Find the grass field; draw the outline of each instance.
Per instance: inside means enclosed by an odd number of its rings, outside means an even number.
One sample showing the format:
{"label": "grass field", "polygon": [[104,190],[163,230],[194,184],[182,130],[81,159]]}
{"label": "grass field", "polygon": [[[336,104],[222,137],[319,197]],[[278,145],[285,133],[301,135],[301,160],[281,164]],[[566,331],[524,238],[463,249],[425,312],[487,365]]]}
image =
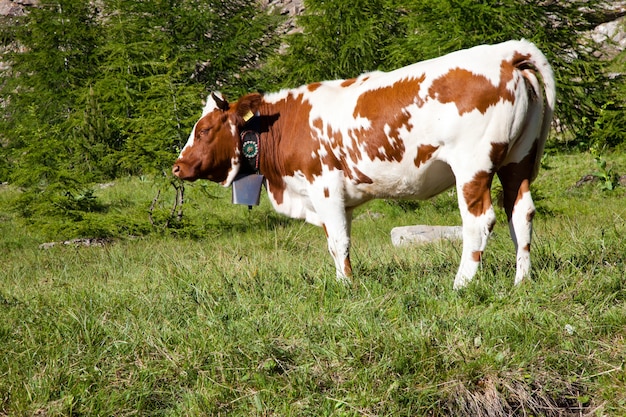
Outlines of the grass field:
{"label": "grass field", "polygon": [[[515,257],[502,209],[478,276],[467,289],[457,292],[451,288],[460,256],[459,242],[441,242],[419,247],[393,248],[388,234],[393,226],[416,224],[460,224],[453,191],[422,203],[374,202],[357,211],[353,229],[353,260],[356,276],[352,289],[336,284],[332,262],[321,229],[273,214],[266,199],[252,211],[230,204],[229,190],[197,182],[187,187],[183,224],[163,232],[159,218],[169,211],[173,192],[164,187],[150,224],[147,213],[159,186],[155,182],[131,177],[95,191],[101,209],[61,224],[59,218],[20,219],[13,208],[20,192],[5,185],[0,191],[0,416],[501,416],[626,416],[626,239],[626,187],[602,190],[608,181],[615,186],[616,178],[576,185],[578,179],[599,169],[591,155],[554,153],[547,155],[533,192],[537,209],[533,247],[533,278],[517,288],[513,286]],[[58,245],[48,250],[38,248],[45,241],[77,237],[86,229],[118,236],[101,248]],[[626,155],[604,155],[613,173],[626,175]]]}

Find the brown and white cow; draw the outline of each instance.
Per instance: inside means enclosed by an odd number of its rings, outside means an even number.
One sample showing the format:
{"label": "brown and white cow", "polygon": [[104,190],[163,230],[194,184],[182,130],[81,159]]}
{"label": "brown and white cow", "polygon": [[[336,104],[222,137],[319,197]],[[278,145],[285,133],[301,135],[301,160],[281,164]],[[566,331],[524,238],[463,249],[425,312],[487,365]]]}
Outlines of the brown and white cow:
{"label": "brown and white cow", "polygon": [[208,179],[229,187],[248,161],[242,154],[242,132],[254,126],[258,134],[258,171],[264,176],[270,200],[276,211],[323,227],[339,280],[346,281],[353,275],[349,255],[351,221],[354,208],[372,199],[428,199],[456,184],[463,225],[463,256],[454,283],[455,289],[465,286],[477,272],[488,238],[496,220],[490,193],[493,176],[497,174],[503,186],[503,200],[517,254],[515,284],[519,283],[530,273],[530,249],[532,221],[535,210],[528,185],[536,176],[551,122],[555,101],[555,82],[552,70],[544,55],[530,42],[523,40],[479,46],[401,68],[391,72],[370,72],[353,79],[319,82],[270,94],[247,94],[231,105],[217,93],[210,94],[203,112],[173,168],[173,175],[185,180]]}

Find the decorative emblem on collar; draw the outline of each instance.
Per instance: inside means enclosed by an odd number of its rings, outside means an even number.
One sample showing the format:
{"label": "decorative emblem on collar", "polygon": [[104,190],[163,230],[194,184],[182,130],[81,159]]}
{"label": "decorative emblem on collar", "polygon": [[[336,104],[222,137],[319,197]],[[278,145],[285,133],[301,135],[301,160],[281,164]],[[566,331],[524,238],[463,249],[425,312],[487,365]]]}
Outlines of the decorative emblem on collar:
{"label": "decorative emblem on collar", "polygon": [[258,142],[259,141],[249,140],[245,140],[242,145],[242,149],[243,155],[247,158],[255,158],[258,154],[259,149]]}

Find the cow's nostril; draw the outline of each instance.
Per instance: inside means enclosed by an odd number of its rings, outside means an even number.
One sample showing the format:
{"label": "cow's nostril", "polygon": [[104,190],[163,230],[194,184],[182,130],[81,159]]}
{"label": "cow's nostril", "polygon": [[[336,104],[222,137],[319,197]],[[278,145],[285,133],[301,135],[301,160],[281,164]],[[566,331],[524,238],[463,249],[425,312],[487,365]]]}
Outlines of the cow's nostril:
{"label": "cow's nostril", "polygon": [[174,165],[172,169],[172,171],[173,175],[178,176],[179,172],[180,172],[180,168],[179,165]]}

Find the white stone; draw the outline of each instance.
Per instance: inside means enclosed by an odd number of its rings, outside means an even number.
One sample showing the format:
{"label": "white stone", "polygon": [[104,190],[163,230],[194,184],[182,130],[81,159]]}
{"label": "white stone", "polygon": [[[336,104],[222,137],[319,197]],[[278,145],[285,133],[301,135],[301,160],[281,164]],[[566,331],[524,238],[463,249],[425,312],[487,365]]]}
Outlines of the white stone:
{"label": "white stone", "polygon": [[443,239],[450,240],[462,240],[462,226],[438,226],[416,225],[414,226],[406,226],[393,228],[391,231],[391,239],[394,246],[401,246],[411,244],[423,244]]}

